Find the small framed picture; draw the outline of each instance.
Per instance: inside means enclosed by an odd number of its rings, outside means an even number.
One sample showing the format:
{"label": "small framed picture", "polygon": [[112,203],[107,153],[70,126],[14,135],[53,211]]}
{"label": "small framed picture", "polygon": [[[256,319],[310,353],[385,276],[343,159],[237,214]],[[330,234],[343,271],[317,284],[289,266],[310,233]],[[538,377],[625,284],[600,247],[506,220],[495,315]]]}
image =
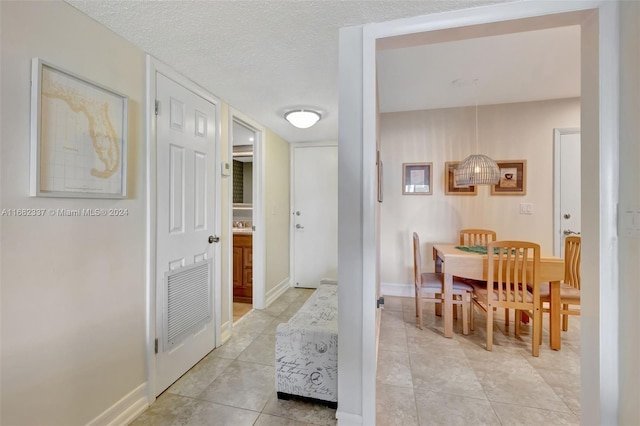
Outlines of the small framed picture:
{"label": "small framed picture", "polygon": [[403,163],[403,195],[432,195],[432,163]]}
{"label": "small framed picture", "polygon": [[500,169],[500,180],[498,184],[492,185],[491,194],[494,195],[526,195],[526,160],[510,160],[508,161],[496,161]]}
{"label": "small framed picture", "polygon": [[460,162],[445,162],[445,195],[470,195],[474,196],[477,195],[477,186],[456,186],[454,178],[454,172],[456,168]]}
{"label": "small framed picture", "polygon": [[383,163],[380,156],[380,152],[378,149],[377,154],[377,198],[380,203],[383,201]]}

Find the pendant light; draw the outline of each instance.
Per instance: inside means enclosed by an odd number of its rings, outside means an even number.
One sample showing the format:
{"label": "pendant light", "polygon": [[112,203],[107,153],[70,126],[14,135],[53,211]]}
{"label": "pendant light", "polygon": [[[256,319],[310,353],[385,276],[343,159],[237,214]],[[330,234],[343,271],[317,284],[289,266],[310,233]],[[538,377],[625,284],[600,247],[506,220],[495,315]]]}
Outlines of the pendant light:
{"label": "pendant light", "polygon": [[[481,154],[472,154],[463,160],[454,171],[454,177],[455,185],[460,187],[476,185],[493,185],[499,183],[500,177],[500,170],[496,162],[488,156]],[[476,89],[475,118],[475,137],[476,153],[478,150],[478,99],[477,78],[474,82]]]}

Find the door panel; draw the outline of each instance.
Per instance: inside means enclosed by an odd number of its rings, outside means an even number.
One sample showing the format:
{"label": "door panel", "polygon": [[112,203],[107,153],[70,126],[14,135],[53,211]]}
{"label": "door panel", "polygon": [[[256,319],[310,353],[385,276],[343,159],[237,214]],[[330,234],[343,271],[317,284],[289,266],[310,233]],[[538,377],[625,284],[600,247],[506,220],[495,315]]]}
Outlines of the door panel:
{"label": "door panel", "polygon": [[554,238],[554,252],[563,258],[565,236],[579,234],[581,230],[581,170],[580,147],[580,134],[578,129],[561,129],[556,131],[555,146],[556,179],[560,181],[555,183],[555,188],[559,193],[556,198],[558,205],[556,211],[555,224],[556,234]]}
{"label": "door panel", "polygon": [[316,288],[322,278],[337,279],[337,215],[338,183],[338,154],[337,146],[294,147],[293,176],[294,195],[293,210],[293,245],[292,249],[293,265],[293,282],[296,287]]}
{"label": "door panel", "polygon": [[156,93],[159,104],[157,119],[157,154],[156,291],[156,335],[158,339],[158,353],[156,359],[156,396],[162,392],[215,347],[215,327],[213,311],[213,247],[209,242],[209,236],[214,234],[215,194],[215,134],[216,106],[158,72],[156,76]]}

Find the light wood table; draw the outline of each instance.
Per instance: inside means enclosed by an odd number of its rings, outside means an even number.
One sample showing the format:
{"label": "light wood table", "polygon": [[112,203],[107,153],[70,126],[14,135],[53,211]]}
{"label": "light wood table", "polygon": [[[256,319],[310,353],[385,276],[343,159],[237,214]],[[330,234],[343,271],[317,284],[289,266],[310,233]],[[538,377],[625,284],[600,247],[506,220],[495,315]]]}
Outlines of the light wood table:
{"label": "light wood table", "polygon": [[[445,277],[444,284],[444,337],[453,337],[453,307],[452,290],[453,276],[478,280],[487,280],[488,256],[456,249],[456,244],[434,244],[433,251],[436,272],[443,272]],[[560,282],[564,276],[564,259],[556,257],[541,256],[540,263],[540,282],[550,282],[551,301],[550,306],[550,347],[558,351],[561,347],[560,294]]]}

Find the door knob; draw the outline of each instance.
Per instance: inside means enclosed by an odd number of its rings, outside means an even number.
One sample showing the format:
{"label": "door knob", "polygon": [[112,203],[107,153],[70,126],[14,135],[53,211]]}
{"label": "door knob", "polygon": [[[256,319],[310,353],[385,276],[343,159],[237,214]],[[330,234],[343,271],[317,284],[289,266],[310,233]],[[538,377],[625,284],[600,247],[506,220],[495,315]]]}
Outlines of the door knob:
{"label": "door knob", "polygon": [[296,224],[296,229],[304,229],[304,226],[300,225],[301,224]]}
{"label": "door knob", "polygon": [[563,232],[563,233],[565,236],[574,235],[580,235],[580,232],[576,232],[568,229],[565,229]]}
{"label": "door knob", "polygon": [[211,244],[215,242],[217,242],[216,243],[220,241],[220,238],[217,236],[210,235],[208,238],[208,242]]}

